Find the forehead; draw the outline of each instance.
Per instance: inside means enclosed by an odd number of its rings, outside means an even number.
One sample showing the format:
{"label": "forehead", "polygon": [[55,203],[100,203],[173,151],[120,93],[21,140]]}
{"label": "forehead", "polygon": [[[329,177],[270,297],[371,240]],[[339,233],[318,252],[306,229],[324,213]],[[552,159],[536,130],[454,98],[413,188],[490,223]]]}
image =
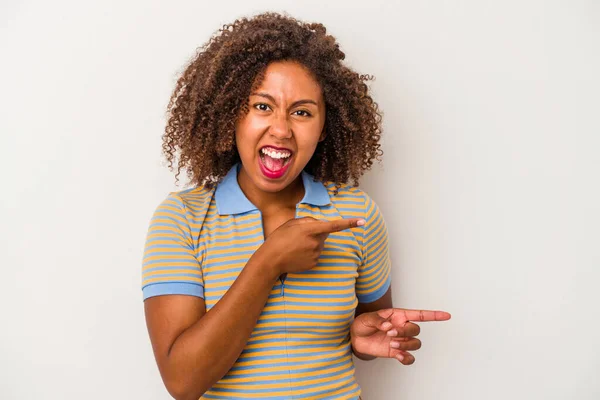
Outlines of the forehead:
{"label": "forehead", "polygon": [[280,61],[269,64],[264,73],[263,79],[256,91],[263,91],[275,96],[302,96],[315,99],[319,99],[321,95],[321,88],[311,72],[305,67],[297,62],[289,61]]}

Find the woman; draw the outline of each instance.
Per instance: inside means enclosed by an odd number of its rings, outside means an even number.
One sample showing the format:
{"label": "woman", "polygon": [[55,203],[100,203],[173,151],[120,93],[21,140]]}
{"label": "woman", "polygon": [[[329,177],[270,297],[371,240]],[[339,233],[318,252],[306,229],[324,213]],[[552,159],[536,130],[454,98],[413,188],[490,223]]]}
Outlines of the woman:
{"label": "woman", "polygon": [[445,320],[451,317],[443,312],[392,309],[387,231],[377,205],[357,186],[359,178],[380,154],[381,117],[364,81],[368,79],[343,65],[344,54],[322,24],[309,24],[270,12],[226,25],[201,49],[180,78],[171,99],[163,149],[172,169],[186,171],[194,188],[170,194],[157,209],[150,224],[144,257],[143,280],[146,320],[157,364],[169,393],[176,399],[298,398],[358,399],[361,391],[354,376],[352,353],[363,360],[387,356],[407,365],[415,361],[409,351],[419,349],[419,326],[408,320]]}

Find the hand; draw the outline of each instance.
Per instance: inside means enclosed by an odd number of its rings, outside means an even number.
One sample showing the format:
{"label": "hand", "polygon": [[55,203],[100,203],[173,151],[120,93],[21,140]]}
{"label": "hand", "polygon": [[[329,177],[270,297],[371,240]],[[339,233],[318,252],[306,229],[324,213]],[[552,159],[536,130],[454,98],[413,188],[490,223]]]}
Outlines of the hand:
{"label": "hand", "polygon": [[308,270],[316,266],[325,241],[330,233],[364,225],[364,219],[355,218],[351,219],[339,219],[332,221],[323,221],[308,217],[303,218],[291,219],[272,232],[264,243],[256,252],[274,268],[275,278],[282,274]]}
{"label": "hand", "polygon": [[396,308],[390,308],[361,314],[356,318],[351,326],[351,340],[354,352],[375,357],[395,358],[405,365],[413,364],[416,358],[407,351],[418,350],[421,346],[421,341],[415,338],[420,332],[420,326],[409,321],[443,321],[451,319],[450,313],[440,311],[411,310]]}

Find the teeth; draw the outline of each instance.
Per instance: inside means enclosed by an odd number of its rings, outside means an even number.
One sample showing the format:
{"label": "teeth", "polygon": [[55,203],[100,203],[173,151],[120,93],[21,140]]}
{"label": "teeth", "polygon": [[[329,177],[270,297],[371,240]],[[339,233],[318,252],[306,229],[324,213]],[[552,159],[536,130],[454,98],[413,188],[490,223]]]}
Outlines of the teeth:
{"label": "teeth", "polygon": [[291,152],[287,151],[280,151],[264,147],[266,148],[261,148],[261,152],[266,155],[267,155],[272,158],[278,159],[283,158],[287,158],[291,156]]}

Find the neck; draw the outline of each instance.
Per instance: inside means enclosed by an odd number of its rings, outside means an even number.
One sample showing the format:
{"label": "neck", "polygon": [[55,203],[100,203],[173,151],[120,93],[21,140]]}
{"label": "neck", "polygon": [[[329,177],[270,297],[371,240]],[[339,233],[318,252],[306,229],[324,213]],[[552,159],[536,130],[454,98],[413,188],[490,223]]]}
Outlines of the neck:
{"label": "neck", "polygon": [[264,211],[272,207],[278,208],[285,207],[295,208],[296,204],[304,197],[304,187],[301,174],[289,185],[279,192],[268,192],[262,191],[256,187],[242,166],[237,176],[238,183],[243,193],[259,210]]}

